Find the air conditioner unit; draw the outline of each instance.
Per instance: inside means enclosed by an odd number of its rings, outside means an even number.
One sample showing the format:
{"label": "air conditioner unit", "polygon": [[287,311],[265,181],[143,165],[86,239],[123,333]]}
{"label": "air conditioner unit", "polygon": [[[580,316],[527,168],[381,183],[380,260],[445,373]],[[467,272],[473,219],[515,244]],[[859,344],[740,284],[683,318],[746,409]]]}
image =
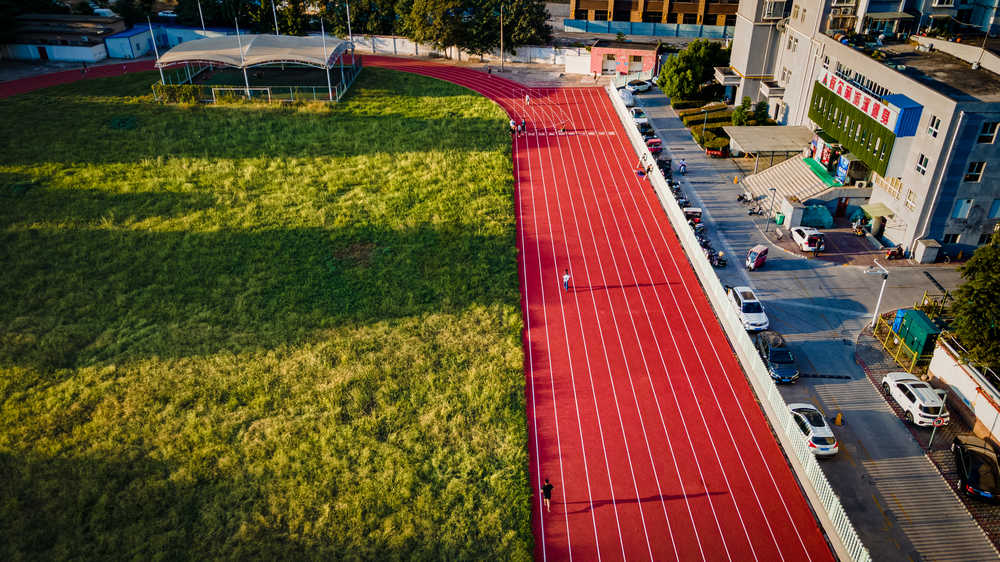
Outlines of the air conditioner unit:
{"label": "air conditioner unit", "polygon": [[855,188],[862,189],[868,188],[869,185],[867,181],[856,181],[855,184]]}

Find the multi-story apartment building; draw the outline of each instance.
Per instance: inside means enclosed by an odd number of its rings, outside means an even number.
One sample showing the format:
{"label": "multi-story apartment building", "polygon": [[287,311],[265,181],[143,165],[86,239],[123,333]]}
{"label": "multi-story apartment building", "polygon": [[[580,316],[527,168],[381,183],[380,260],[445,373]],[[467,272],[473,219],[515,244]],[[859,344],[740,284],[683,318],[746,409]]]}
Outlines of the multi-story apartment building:
{"label": "multi-story apartment building", "polygon": [[[886,10],[884,5],[873,0],[799,0],[780,2],[745,0],[740,4],[730,67],[717,69],[715,78],[735,91],[735,99],[768,100],[772,116],[782,124],[808,126],[817,132],[817,143],[863,162],[868,171],[865,182],[872,188],[870,203],[886,211],[874,218],[873,232],[919,255],[917,240],[937,240],[948,254],[971,250],[987,241],[1000,219],[1000,142],[997,133],[1000,123],[1000,75],[980,67],[978,62],[962,60],[913,42],[885,40],[881,46],[876,34],[848,45],[842,30],[856,17],[870,23],[871,9]],[[902,21],[887,10],[878,21]],[[853,15],[837,11],[842,4],[851,4]],[[985,51],[978,53],[998,60],[994,69],[1000,69],[1000,60]]]}
{"label": "multi-story apartment building", "polygon": [[738,0],[705,0],[687,1],[665,0],[570,0],[570,15],[576,20],[634,22],[731,26],[735,25]]}

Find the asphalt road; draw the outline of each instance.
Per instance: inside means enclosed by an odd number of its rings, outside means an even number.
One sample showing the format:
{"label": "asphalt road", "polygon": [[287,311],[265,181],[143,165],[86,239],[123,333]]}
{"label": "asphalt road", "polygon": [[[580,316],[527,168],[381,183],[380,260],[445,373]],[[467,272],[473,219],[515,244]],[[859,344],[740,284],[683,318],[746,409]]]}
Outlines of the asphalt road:
{"label": "asphalt road", "polygon": [[[764,303],[773,330],[780,332],[797,359],[803,376],[797,384],[781,387],[786,402],[812,402],[830,417],[843,412],[847,424],[833,429],[840,443],[840,454],[821,465],[874,560],[975,560],[996,558],[996,552],[925,455],[901,420],[895,415],[854,360],[855,342],[863,327],[870,322],[882,282],[881,275],[865,274],[866,267],[834,264],[784,250],[772,244],[765,268],[748,274],[742,267],[742,257],[751,246],[769,242],[762,231],[767,228],[762,217],[750,217],[736,198],[741,189],[732,179],[743,175],[729,160],[706,158],[671,110],[665,96],[653,93],[639,96],[639,105],[645,108],[675,163],[683,157],[688,163],[688,174],[679,178],[691,204],[703,207],[708,236],[729,258],[729,267],[717,270],[724,285],[751,285]],[[950,291],[962,282],[955,266],[902,266],[892,263],[880,310],[911,306],[926,292],[941,292],[925,272]]]}

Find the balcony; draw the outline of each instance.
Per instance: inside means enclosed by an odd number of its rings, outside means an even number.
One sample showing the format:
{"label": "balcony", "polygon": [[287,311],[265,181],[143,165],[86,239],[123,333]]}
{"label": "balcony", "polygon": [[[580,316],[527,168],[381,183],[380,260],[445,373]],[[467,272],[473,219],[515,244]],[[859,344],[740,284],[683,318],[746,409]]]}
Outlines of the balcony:
{"label": "balcony", "polygon": [[717,83],[724,86],[739,86],[741,82],[740,76],[734,72],[730,67],[714,67],[714,78]]}
{"label": "balcony", "polygon": [[761,93],[767,98],[779,98],[783,96],[785,92],[785,87],[777,82],[772,80],[773,81],[765,81],[761,83]]}

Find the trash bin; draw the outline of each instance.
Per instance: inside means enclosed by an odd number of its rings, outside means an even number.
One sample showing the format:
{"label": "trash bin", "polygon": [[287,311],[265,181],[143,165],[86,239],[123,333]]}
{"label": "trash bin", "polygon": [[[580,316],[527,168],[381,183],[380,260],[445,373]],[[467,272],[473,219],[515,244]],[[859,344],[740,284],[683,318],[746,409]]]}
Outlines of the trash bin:
{"label": "trash bin", "polygon": [[775,223],[778,225],[782,225],[785,218],[785,215],[782,213],[776,213],[775,218]]}

